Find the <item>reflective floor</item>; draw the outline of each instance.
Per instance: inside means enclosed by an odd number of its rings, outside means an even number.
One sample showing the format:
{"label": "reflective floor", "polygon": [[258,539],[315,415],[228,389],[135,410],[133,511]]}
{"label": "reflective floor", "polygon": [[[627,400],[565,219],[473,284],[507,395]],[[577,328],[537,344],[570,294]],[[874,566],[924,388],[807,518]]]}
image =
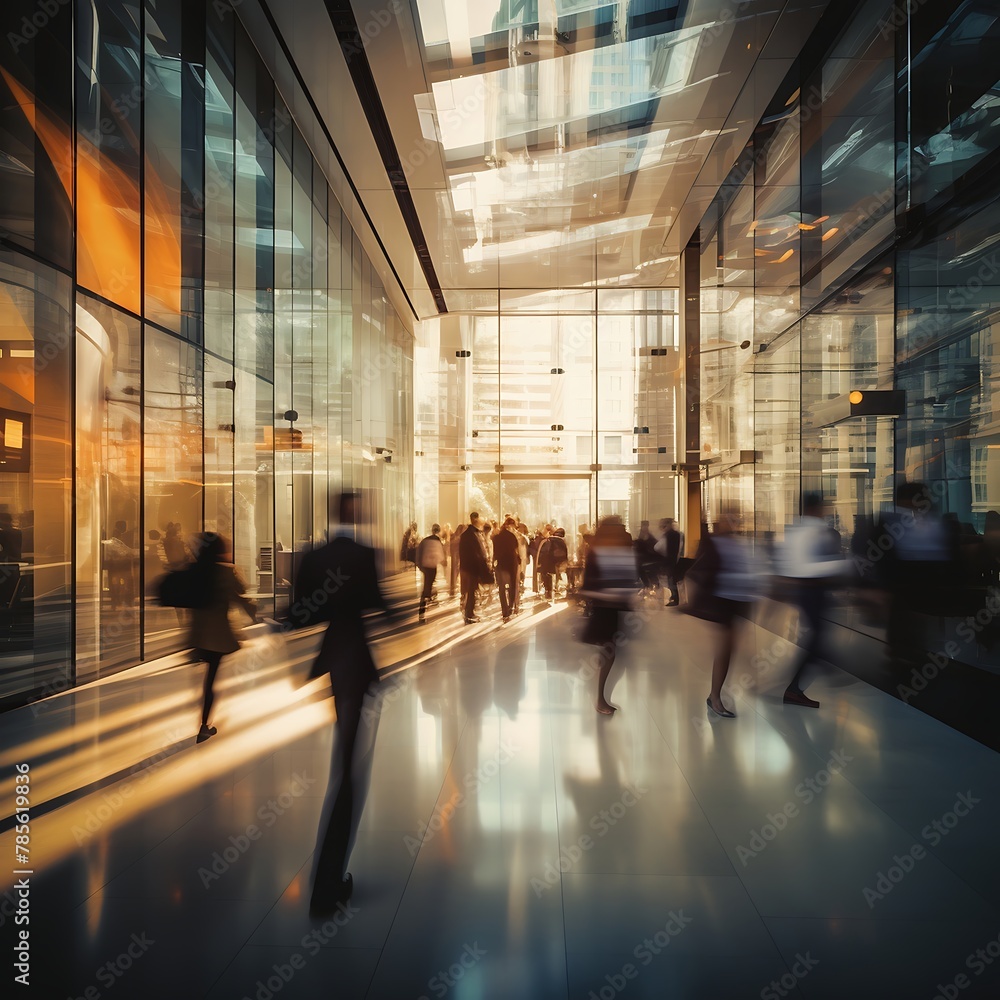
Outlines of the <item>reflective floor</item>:
{"label": "reflective floor", "polygon": [[[538,614],[461,629],[453,605],[395,640],[394,657],[452,635],[459,640],[384,682],[372,785],[351,865],[356,887],[350,907],[325,922],[308,919],[309,873],[330,762],[333,708],[320,683],[299,684],[308,656],[300,649],[220,678],[216,738],[197,747],[191,738],[202,668],[144,667],[56,700],[47,711],[10,713],[1,720],[6,802],[13,802],[13,764],[26,760],[43,776],[45,803],[31,816],[31,987],[41,997],[381,998],[771,998],[960,998],[1000,996],[1000,872],[994,861],[1000,821],[1000,756],[833,667],[817,674],[807,693],[823,702],[819,712],[780,704],[792,647],[776,635],[747,624],[724,696],[738,718],[708,718],[706,707],[713,636],[710,625],[652,605],[631,618],[613,677],[613,718],[594,712],[594,651],[575,640],[581,621],[571,607],[537,605]],[[5,863],[0,909],[7,943],[18,898]],[[0,848],[12,860],[14,832],[7,823]],[[782,634],[791,622],[767,619]]]}

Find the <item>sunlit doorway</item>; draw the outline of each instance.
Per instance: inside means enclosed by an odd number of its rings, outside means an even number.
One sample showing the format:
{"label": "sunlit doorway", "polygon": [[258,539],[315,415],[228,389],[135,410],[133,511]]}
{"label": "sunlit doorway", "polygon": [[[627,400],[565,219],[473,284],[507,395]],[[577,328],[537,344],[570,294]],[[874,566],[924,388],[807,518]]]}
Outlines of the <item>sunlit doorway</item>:
{"label": "sunlit doorway", "polygon": [[473,475],[471,509],[477,509],[490,522],[510,514],[516,517],[532,531],[546,524],[564,528],[571,559],[575,557],[582,525],[591,527],[593,522],[593,484],[591,475],[542,476],[532,473],[514,474]]}

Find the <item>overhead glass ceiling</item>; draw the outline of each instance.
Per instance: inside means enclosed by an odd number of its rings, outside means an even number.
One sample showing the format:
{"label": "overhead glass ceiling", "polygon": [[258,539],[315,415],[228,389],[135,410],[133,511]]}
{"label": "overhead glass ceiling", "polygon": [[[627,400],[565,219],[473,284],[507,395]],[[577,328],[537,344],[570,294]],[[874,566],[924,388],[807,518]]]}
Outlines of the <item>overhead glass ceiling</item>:
{"label": "overhead glass ceiling", "polygon": [[399,87],[399,56],[380,53],[378,39],[367,49],[382,99],[391,106],[390,122],[415,126],[431,154],[431,165],[410,171],[408,182],[444,291],[490,287],[629,285],[652,286],[676,282],[677,253],[686,237],[672,232],[683,210],[699,216],[747,140],[769,96],[788,68],[794,52],[776,51],[763,84],[751,76],[769,38],[789,17],[803,36],[826,4],[820,0],[747,0],[735,5],[725,0],[411,0],[415,37],[404,42],[403,51],[419,53],[423,92],[408,93]]}

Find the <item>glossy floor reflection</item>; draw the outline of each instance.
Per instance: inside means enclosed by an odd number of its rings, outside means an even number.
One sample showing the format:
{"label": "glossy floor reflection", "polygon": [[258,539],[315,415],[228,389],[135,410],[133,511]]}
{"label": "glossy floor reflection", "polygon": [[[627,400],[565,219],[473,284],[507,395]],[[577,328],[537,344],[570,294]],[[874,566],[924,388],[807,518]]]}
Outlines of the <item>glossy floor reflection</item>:
{"label": "glossy floor reflection", "polygon": [[[574,640],[580,622],[567,606],[502,627],[487,622],[463,633],[463,642],[385,681],[372,787],[351,866],[357,887],[350,907],[326,922],[308,919],[309,873],[331,751],[332,703],[292,684],[276,662],[262,711],[258,685],[232,683],[219,702],[239,724],[203,746],[185,745],[152,766],[51,810],[32,821],[32,985],[43,997],[379,998],[764,998],[961,998],[1000,996],[1000,878],[993,860],[1000,815],[1000,756],[832,667],[808,687],[823,704],[818,712],[780,704],[791,647],[772,633],[747,625],[725,696],[739,714],[735,721],[706,717],[712,627],[662,608],[639,613],[616,667],[612,719],[594,712],[592,650]],[[155,675],[145,679],[149,714],[138,711],[127,674],[100,689],[104,714],[127,708],[154,753],[162,725]],[[30,727],[11,715],[2,753],[13,763],[20,742],[29,761],[73,725],[69,704]],[[162,693],[184,700],[185,683],[174,675]],[[0,910],[9,929],[16,895],[5,895]],[[13,857],[12,831],[0,835],[0,849]],[[83,715],[94,691],[77,693]],[[784,633],[780,608],[769,623]]]}

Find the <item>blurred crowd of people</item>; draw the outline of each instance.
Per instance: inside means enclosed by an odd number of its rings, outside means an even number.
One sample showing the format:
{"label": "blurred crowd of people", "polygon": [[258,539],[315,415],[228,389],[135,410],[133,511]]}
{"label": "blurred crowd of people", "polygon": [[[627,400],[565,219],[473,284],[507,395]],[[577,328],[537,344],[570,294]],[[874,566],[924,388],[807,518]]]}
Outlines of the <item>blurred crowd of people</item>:
{"label": "blurred crowd of people", "polygon": [[[412,563],[423,576],[418,617],[425,621],[427,605],[438,602],[437,583],[447,584],[449,598],[458,595],[465,622],[472,624],[480,620],[476,611],[498,599],[504,623],[521,610],[523,595],[530,589],[536,598],[550,602],[575,594],[581,586],[588,551],[595,533],[590,525],[580,524],[574,537],[568,538],[565,528],[549,522],[531,529],[513,513],[491,523],[474,510],[467,522],[452,530],[451,524],[433,524],[429,534],[420,539],[417,523],[412,521],[403,536],[399,554],[401,563]],[[654,534],[645,520],[637,537],[629,543],[635,550],[641,596],[667,595],[666,605],[678,605],[677,566],[683,554],[683,537],[671,517],[659,521],[659,533]]]}
{"label": "blurred crowd of people", "polygon": [[[802,497],[801,512],[778,543],[755,544],[737,504],[724,504],[711,524],[702,525],[696,553],[686,556],[684,536],[671,518],[642,523],[634,539],[618,516],[605,517],[594,530],[582,524],[569,540],[565,528],[549,523],[531,530],[515,513],[491,523],[475,511],[456,529],[435,523],[422,538],[414,521],[403,535],[399,558],[421,573],[418,620],[423,623],[439,586],[458,602],[465,624],[480,622],[479,611],[496,600],[504,624],[521,610],[529,587],[538,603],[573,595],[583,609],[582,641],[597,647],[596,711],[606,716],[617,711],[605,691],[619,646],[630,633],[622,617],[643,600],[686,612],[716,625],[716,640],[706,707],[711,716],[736,718],[726,684],[742,621],[752,620],[757,601],[775,599],[797,606],[797,649],[782,696],[786,705],[817,709],[820,703],[806,694],[811,668],[822,659],[833,590],[845,584],[863,592],[882,594],[888,654],[894,665],[910,666],[925,657],[922,615],[969,615],[969,634],[985,645],[994,642],[1000,603],[984,619],[984,600],[1000,579],[1000,513],[988,517],[984,536],[934,512],[932,492],[922,483],[904,483],[896,490],[895,509],[843,538],[830,521],[830,506],[819,493]],[[352,896],[353,881],[347,869],[368,782],[378,719],[373,695],[378,679],[363,620],[368,609],[395,617],[379,588],[374,550],[357,542],[358,501],[352,493],[340,497],[340,523],[325,544],[304,554],[285,621],[288,627],[329,624],[309,678],[328,675],[336,704],[336,733],[329,791],[320,827],[310,908],[313,915],[328,914]],[[206,665],[199,743],[217,733],[210,723],[214,683],[222,658],[240,647],[228,612],[237,605],[254,621],[257,611],[234,564],[228,539],[214,532],[201,533],[190,546],[172,523],[163,538],[150,537],[161,567],[205,583],[205,600],[177,606],[192,608],[189,641]],[[5,551],[17,546],[9,525],[0,521]]]}

